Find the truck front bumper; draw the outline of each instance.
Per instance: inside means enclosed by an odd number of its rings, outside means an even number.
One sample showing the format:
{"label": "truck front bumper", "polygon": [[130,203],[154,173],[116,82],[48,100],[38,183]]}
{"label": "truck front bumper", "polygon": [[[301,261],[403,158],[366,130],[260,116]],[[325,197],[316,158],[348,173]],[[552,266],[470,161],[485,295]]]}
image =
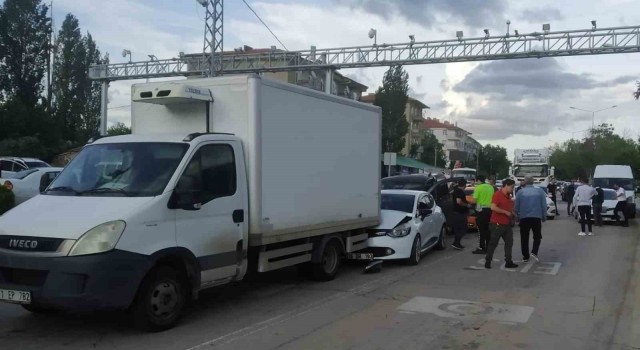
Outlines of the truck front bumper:
{"label": "truck front bumper", "polygon": [[143,278],[152,265],[151,259],[147,256],[119,250],[104,253],[84,256],[62,257],[38,257],[0,253],[0,289],[31,292],[31,303],[35,305],[70,311],[79,311],[116,310],[128,308],[132,301]]}

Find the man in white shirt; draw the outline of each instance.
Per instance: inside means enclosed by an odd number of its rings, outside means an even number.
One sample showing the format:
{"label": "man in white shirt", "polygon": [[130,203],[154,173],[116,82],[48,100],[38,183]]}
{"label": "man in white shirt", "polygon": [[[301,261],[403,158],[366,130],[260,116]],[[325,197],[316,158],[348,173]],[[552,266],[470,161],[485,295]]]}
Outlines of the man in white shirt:
{"label": "man in white shirt", "polygon": [[[592,236],[592,221],[591,223],[592,215],[591,200],[597,193],[593,187],[586,183],[582,183],[576,190],[573,200],[574,206],[578,208],[578,210],[580,217],[581,230],[578,235],[583,236],[587,235]],[[588,227],[588,231],[589,232],[585,233],[585,225],[589,226]]]}
{"label": "man in white shirt", "polygon": [[624,220],[623,227],[629,227],[628,220],[628,214],[626,210],[626,206],[627,202],[626,193],[625,189],[616,183],[613,188],[616,190],[617,198],[617,204],[614,210],[614,217],[616,221],[616,224],[620,225],[620,219],[618,213],[621,212],[624,216]]}

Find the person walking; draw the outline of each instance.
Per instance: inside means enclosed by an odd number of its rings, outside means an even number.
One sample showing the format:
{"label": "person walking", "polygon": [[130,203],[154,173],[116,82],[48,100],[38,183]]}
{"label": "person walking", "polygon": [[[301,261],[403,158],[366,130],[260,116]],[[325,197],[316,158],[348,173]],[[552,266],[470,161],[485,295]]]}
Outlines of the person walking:
{"label": "person walking", "polygon": [[[546,221],[546,194],[543,189],[533,186],[534,180],[533,176],[527,175],[524,180],[526,185],[523,189],[516,194],[515,205],[514,211],[520,223],[521,249],[523,257],[523,262],[528,263],[531,257],[539,262],[538,253],[542,237],[541,233],[542,227],[542,222]],[[531,251],[529,251],[529,235],[532,230],[533,234],[533,246]]]}
{"label": "person walking", "polygon": [[485,259],[485,268],[490,269],[494,253],[501,237],[505,243],[505,268],[518,268],[517,264],[513,263],[512,257],[513,235],[512,223],[514,218],[514,203],[510,196],[513,192],[515,183],[512,179],[505,179],[501,190],[493,194],[491,206],[490,231],[491,236]]}
{"label": "person walking", "polygon": [[602,208],[604,200],[604,193],[603,189],[599,186],[595,187],[596,193],[592,200],[592,204],[594,220],[594,224],[599,227],[603,226],[602,215]]}
{"label": "person walking", "polygon": [[457,185],[454,189],[452,194],[453,200],[453,221],[452,226],[454,233],[454,242],[452,245],[453,249],[461,250],[465,248],[462,246],[461,241],[467,230],[467,219],[468,211],[471,206],[471,204],[467,202],[464,190],[466,186],[466,180],[463,178],[459,178],[456,183]]}
{"label": "person walking", "polygon": [[477,213],[476,219],[479,232],[479,247],[472,252],[474,254],[481,254],[485,255],[488,245],[490,235],[489,228],[489,223],[491,215],[491,203],[494,193],[494,188],[491,184],[485,183],[486,177],[483,175],[478,175],[478,183],[477,183],[473,193],[473,197],[476,203]]}
{"label": "person walking", "polygon": [[575,194],[575,189],[576,189],[575,185],[572,181],[571,183],[569,183],[566,189],[566,197],[565,195],[567,202],[567,211],[568,217],[572,215],[571,205],[572,207],[573,198]]}
{"label": "person walking", "polygon": [[[595,189],[588,184],[583,183],[575,190],[575,194],[573,198],[574,207],[577,207],[580,216],[580,220],[581,230],[578,234],[580,236],[586,236],[584,235],[593,236],[592,227],[592,215],[591,200],[597,193]],[[585,234],[585,226],[588,226],[588,230]]]}
{"label": "person walking", "polygon": [[624,188],[617,183],[613,185],[616,192],[617,198],[617,202],[616,206],[614,210],[614,216],[617,225],[620,225],[620,218],[618,214],[621,211],[624,216],[624,221],[622,225],[625,227],[629,226],[628,220],[627,205],[626,192]]}

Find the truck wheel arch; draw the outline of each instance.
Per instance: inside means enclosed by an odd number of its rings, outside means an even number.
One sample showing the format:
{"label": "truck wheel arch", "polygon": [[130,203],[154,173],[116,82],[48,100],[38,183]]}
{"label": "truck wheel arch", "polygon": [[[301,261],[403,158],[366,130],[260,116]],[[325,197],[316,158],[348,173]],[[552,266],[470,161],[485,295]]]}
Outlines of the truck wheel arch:
{"label": "truck wheel arch", "polygon": [[312,252],[311,263],[319,263],[322,258],[322,253],[326,245],[330,242],[335,240],[339,244],[342,254],[344,254],[346,250],[343,237],[340,235],[328,235],[330,236],[325,236],[321,239],[314,242],[314,247]]}
{"label": "truck wheel arch", "polygon": [[189,287],[192,293],[192,298],[196,300],[201,282],[200,269],[198,261],[194,254],[188,249],[181,247],[171,247],[155,252],[150,256],[152,263],[148,272],[161,265],[167,265],[175,268],[180,271],[184,272],[189,283]]}

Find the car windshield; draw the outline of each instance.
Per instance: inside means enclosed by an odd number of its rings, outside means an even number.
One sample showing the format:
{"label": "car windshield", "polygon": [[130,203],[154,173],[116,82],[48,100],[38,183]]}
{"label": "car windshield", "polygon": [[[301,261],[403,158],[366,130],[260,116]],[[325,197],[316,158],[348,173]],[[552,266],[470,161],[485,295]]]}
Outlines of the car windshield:
{"label": "car windshield", "polygon": [[30,168],[38,168],[51,167],[50,165],[44,162],[40,161],[26,161],[25,164]]}
{"label": "car windshield", "polygon": [[414,204],[415,200],[415,196],[410,194],[382,194],[381,199],[381,210],[392,210],[404,212],[409,213],[413,213]]}
{"label": "car windshield", "polygon": [[39,171],[36,169],[29,169],[27,170],[23,170],[16,173],[11,176],[11,178],[15,179],[19,179],[21,180],[25,178],[29,175],[33,173]]}
{"label": "car windshield", "polygon": [[604,200],[617,200],[617,195],[615,191],[609,190],[604,190]]}
{"label": "car windshield", "polygon": [[548,165],[516,165],[514,168],[514,175],[519,176],[531,175],[532,176],[548,176]]}
{"label": "car windshield", "polygon": [[594,178],[594,186],[598,186],[602,188],[614,188],[614,185],[617,184],[625,189],[625,190],[632,191],[634,190],[633,181],[632,179],[624,178]]}
{"label": "car windshield", "polygon": [[52,195],[114,196],[129,196],[142,197],[155,196],[161,194],[187,150],[188,145],[179,143],[115,143],[91,145],[84,148],[63,171],[50,186],[45,194]]}
{"label": "car windshield", "polygon": [[476,176],[476,172],[472,170],[455,170],[455,168],[452,172],[452,177],[455,178],[463,178],[466,180],[474,180]]}

